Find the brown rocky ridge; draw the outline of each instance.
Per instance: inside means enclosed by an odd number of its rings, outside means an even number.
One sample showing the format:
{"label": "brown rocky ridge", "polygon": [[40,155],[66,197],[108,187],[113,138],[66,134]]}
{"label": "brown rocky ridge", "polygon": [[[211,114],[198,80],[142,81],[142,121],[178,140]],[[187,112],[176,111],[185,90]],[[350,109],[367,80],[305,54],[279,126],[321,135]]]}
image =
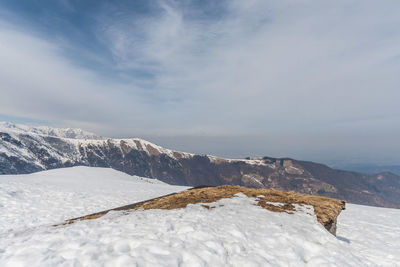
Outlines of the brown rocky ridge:
{"label": "brown rocky ridge", "polygon": [[[223,185],[225,186],[207,187],[203,187],[195,188],[149,200],[85,216],[69,220],[67,224],[73,223],[77,220],[82,220],[95,219],[101,217],[111,210],[125,210],[129,212],[135,210],[142,209],[146,210],[151,209],[165,209],[169,210],[174,209],[184,208],[189,204],[203,203],[203,207],[210,209],[213,208],[205,203],[215,202],[224,198],[232,198],[238,193],[242,193],[247,196],[257,199],[257,205],[274,212],[285,212],[290,214],[294,212],[295,208],[294,204],[303,205],[309,205],[313,206],[318,222],[322,224],[331,234],[336,235],[336,224],[337,218],[340,213],[345,207],[345,201],[335,199],[291,192],[279,191],[272,189],[259,189],[236,186]],[[275,205],[270,203],[281,203],[284,205]]]}

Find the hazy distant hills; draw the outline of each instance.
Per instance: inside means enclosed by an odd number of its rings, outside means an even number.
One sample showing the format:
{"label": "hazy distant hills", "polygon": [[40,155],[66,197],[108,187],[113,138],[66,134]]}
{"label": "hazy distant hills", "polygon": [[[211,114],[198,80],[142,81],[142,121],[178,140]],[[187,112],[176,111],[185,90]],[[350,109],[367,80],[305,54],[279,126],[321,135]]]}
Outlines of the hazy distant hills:
{"label": "hazy distant hills", "polygon": [[397,175],[400,175],[400,165],[386,165],[366,164],[344,164],[342,165],[338,165],[338,168],[346,170],[359,172],[373,174],[384,172],[391,172]]}
{"label": "hazy distant hills", "polygon": [[41,170],[82,165],[86,166],[109,167],[130,174],[158,179],[171,184],[196,186],[197,185],[214,185],[229,184],[279,189],[339,198],[353,203],[379,206],[400,208],[400,176],[387,172],[376,174],[367,174],[333,169],[321,164],[285,158],[281,159],[267,157],[244,160],[226,159],[205,155],[198,155],[170,150],[140,139],[106,139],[78,129],[59,129],[48,127],[31,127],[6,123],[0,123],[0,174],[16,174],[36,172]]}

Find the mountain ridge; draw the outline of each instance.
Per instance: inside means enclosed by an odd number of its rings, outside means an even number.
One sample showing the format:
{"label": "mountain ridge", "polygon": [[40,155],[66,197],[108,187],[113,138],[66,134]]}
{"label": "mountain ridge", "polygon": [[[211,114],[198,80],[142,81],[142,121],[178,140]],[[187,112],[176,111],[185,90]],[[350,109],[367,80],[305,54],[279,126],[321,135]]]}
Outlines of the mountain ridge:
{"label": "mountain ridge", "polygon": [[[206,185],[238,185],[257,188],[272,188],[276,189],[343,199],[351,203],[396,208],[400,208],[400,177],[392,173],[368,174],[333,169],[323,164],[286,158],[274,158],[270,157],[243,159],[226,159],[208,155],[199,155],[167,149],[139,138],[125,139],[113,139],[109,138],[89,139],[68,138],[48,135],[44,132],[34,132],[15,130],[0,127],[0,174],[18,174],[35,172],[48,169],[77,166],[109,167],[129,174],[158,179],[171,184],[191,186]],[[57,134],[57,131],[49,131]]]}
{"label": "mountain ridge", "polygon": [[6,122],[0,122],[0,131],[10,131],[24,133],[33,133],[41,135],[51,136],[55,137],[75,139],[106,139],[93,133],[77,128],[58,128],[46,126],[29,126],[25,125]]}

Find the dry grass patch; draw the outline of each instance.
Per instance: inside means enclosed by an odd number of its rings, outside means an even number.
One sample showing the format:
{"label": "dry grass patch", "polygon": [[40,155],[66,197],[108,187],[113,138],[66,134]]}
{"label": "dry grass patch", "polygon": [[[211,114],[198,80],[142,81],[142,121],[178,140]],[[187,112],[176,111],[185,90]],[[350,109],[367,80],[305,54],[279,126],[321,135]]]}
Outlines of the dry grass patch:
{"label": "dry grass patch", "polygon": [[[242,193],[249,197],[258,198],[258,205],[268,210],[276,212],[286,212],[291,213],[295,208],[292,204],[306,205],[310,205],[314,207],[314,211],[318,221],[326,228],[330,231],[332,227],[336,228],[336,220],[341,211],[345,208],[345,202],[340,200],[324,197],[302,194],[291,192],[278,191],[273,189],[258,189],[235,186],[223,185],[225,186],[210,187],[187,190],[173,195],[142,203],[134,208],[135,210],[140,209],[172,209],[185,208],[188,204],[205,203],[211,203],[224,198],[231,198],[238,193]],[[278,202],[283,204],[283,206],[278,206],[267,203],[269,202]]]}
{"label": "dry grass patch", "polygon": [[[224,185],[223,186],[198,188],[191,189],[170,195],[128,206],[126,209],[122,208],[118,208],[115,210],[161,209],[165,209],[169,210],[174,209],[184,208],[189,204],[203,203],[203,207],[210,209],[211,207],[205,204],[215,202],[224,198],[231,198],[238,193],[242,193],[249,197],[258,198],[258,205],[268,210],[275,212],[283,212],[292,213],[295,209],[293,204],[306,205],[310,205],[314,207],[314,211],[318,221],[329,231],[335,235],[336,231],[336,220],[341,211],[345,208],[345,202],[340,200],[324,197],[302,194],[291,192],[278,191],[273,189],[258,189],[235,186]],[[77,218],[78,219],[94,219],[103,216],[108,211]],[[284,204],[277,206],[267,202],[276,202]],[[73,220],[68,221],[73,223]]]}

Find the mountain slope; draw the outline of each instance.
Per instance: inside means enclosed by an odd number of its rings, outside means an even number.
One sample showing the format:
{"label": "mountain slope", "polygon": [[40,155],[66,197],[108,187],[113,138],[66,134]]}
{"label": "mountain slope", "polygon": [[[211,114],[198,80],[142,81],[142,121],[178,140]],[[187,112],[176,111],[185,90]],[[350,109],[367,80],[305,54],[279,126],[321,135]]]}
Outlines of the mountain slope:
{"label": "mountain slope", "polygon": [[301,161],[286,158],[280,159],[266,157],[246,160],[225,159],[204,155],[198,155],[165,149],[149,142],[139,139],[76,139],[45,135],[34,132],[16,130],[11,127],[3,128],[0,132],[0,174],[10,174],[29,173],[42,170],[81,165],[100,167],[109,167],[130,174],[157,179],[171,184],[196,186],[201,185],[218,185],[227,184],[263,188],[268,188],[272,187],[276,189],[339,198],[353,203],[387,207],[400,208],[400,177],[390,173],[384,173],[371,175],[332,169],[324,165],[311,162]]}
{"label": "mountain slope", "polygon": [[104,138],[95,134],[85,131],[81,129],[71,128],[57,128],[46,126],[29,126],[20,124],[16,124],[5,122],[0,122],[0,131],[10,131],[29,134],[32,133],[49,136],[66,138],[83,139],[104,139]]}

